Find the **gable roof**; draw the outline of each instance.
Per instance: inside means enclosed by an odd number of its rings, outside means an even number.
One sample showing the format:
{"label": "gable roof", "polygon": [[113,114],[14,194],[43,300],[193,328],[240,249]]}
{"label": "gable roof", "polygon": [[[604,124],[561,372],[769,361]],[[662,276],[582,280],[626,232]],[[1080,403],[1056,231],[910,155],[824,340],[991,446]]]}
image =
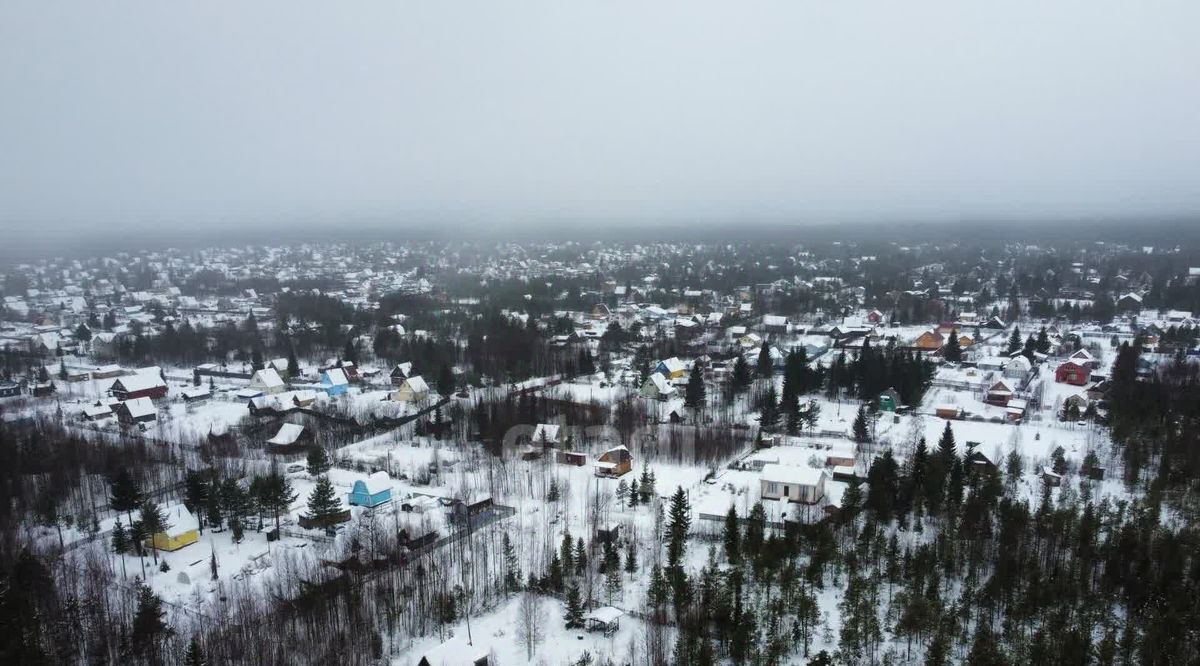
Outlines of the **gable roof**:
{"label": "gable roof", "polygon": [[823,470],[805,466],[771,463],[764,466],[761,473],[762,480],[772,483],[784,483],[788,484],[812,486],[819,483],[824,474]]}
{"label": "gable roof", "polygon": [[283,423],[276,435],[269,440],[267,443],[284,446],[294,444],[302,434],[304,430],[303,426],[291,423]]}
{"label": "gable roof", "polygon": [[268,367],[255,372],[251,379],[251,383],[257,383],[269,388],[280,387],[284,386],[284,382],[274,368]]}
{"label": "gable roof", "polygon": [[142,397],[125,401],[120,403],[120,407],[128,412],[131,418],[136,418],[156,414],[157,410],[154,405],[153,401],[147,397]]}
{"label": "gable roof", "polygon": [[122,390],[126,392],[135,392],[162,387],[166,387],[165,383],[159,375],[146,373],[138,373],[131,375],[125,376],[115,379],[112,386],[112,390]]}
{"label": "gable roof", "polygon": [[331,368],[324,371],[322,378],[322,383],[327,383],[332,386],[347,385],[349,382],[344,370],[341,368]]}
{"label": "gable roof", "polygon": [[414,393],[420,393],[427,392],[430,390],[428,385],[420,375],[415,375],[404,380],[404,384]]}

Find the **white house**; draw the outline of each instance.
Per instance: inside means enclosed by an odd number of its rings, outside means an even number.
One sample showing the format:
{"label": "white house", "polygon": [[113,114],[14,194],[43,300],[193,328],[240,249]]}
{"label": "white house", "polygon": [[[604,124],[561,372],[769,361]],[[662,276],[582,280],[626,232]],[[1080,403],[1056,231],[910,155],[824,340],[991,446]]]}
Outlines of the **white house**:
{"label": "white house", "polygon": [[761,496],[763,500],[771,500],[786,499],[792,502],[815,504],[823,498],[825,493],[825,471],[805,466],[776,464],[772,463],[764,466],[761,473]]}
{"label": "white house", "polygon": [[268,367],[255,372],[251,378],[249,385],[250,388],[259,390],[266,394],[272,394],[282,392],[286,386],[283,380],[274,368]]}

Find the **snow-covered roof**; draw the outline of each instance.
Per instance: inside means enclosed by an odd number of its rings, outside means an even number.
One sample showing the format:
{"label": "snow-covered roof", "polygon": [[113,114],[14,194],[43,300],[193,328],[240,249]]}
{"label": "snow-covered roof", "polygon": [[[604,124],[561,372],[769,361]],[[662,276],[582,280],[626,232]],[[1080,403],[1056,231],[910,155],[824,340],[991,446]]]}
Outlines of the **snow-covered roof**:
{"label": "snow-covered roof", "polygon": [[324,372],[324,376],[323,381],[327,380],[329,385],[333,386],[346,385],[349,383],[344,370],[341,368],[330,368]]}
{"label": "snow-covered roof", "polygon": [[164,532],[170,536],[178,535],[199,528],[199,522],[194,516],[186,507],[183,503],[171,505],[163,508],[163,513],[165,516],[168,527]]}
{"label": "snow-covered roof", "polygon": [[419,374],[406,379],[405,382],[412,392],[416,393],[427,392],[429,391],[429,386]]}
{"label": "snow-covered roof", "polygon": [[667,379],[658,373],[652,373],[649,377],[649,379],[660,394],[670,394],[676,391],[675,387],[669,383]]}
{"label": "snow-covered roof", "polygon": [[558,435],[560,430],[560,426],[556,424],[550,424],[538,423],[535,428],[531,440],[533,442],[540,442],[544,440],[548,442],[554,443],[558,442]]}
{"label": "snow-covered roof", "polygon": [[124,376],[114,380],[114,388],[118,383],[126,392],[136,392],[159,387],[165,386],[165,384],[160,376],[156,374],[145,374],[139,373],[132,375]]}
{"label": "snow-covered roof", "polygon": [[182,394],[185,398],[194,399],[206,397],[210,395],[210,390],[208,386],[194,386],[182,390]]}
{"label": "snow-covered roof", "polygon": [[251,379],[251,383],[261,385],[267,388],[284,387],[284,382],[274,368],[265,368],[255,372]]}
{"label": "snow-covered roof", "polygon": [[669,373],[683,372],[686,369],[682,361],[676,357],[672,357],[661,361],[661,363]]}
{"label": "snow-covered roof", "polygon": [[609,624],[615,621],[625,614],[623,610],[610,606],[603,606],[590,611],[585,617],[585,619],[591,619],[605,624]]}
{"label": "snow-covered roof", "polygon": [[135,418],[155,414],[156,409],[152,400],[146,396],[134,399],[125,401],[120,404],[130,413],[131,418]]}
{"label": "snow-covered roof", "polygon": [[774,464],[767,464],[762,468],[761,477],[764,481],[776,483],[783,483],[799,485],[813,486],[819,483],[824,474],[823,470],[805,466]]}
{"label": "snow-covered roof", "polygon": [[270,444],[285,446],[294,444],[302,434],[304,429],[301,425],[290,423],[284,423],[280,428],[277,434],[267,442]]}

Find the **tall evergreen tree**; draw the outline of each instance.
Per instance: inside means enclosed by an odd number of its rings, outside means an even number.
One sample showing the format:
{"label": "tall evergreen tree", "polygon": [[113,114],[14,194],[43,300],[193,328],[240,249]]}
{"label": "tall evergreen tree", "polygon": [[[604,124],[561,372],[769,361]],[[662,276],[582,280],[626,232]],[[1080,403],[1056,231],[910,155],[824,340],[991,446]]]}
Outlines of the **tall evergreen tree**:
{"label": "tall evergreen tree", "polygon": [[868,417],[865,404],[859,407],[853,426],[853,436],[856,443],[863,444],[870,441],[870,435],[868,423]]}
{"label": "tall evergreen tree", "polygon": [[328,476],[322,476],[317,479],[316,484],[308,500],[308,514],[310,519],[319,520],[338,514],[343,510],[341,502]]}
{"label": "tall evergreen tree", "polygon": [[770,347],[767,340],[763,340],[758,356],[758,365],[757,369],[760,377],[769,377],[773,375],[773,361]]}
{"label": "tall evergreen tree", "polygon": [[703,367],[701,362],[696,361],[691,370],[685,390],[685,403],[687,407],[696,412],[702,410],[706,403],[706,390],[703,377]]}
{"label": "tall evergreen tree", "polygon": [[673,569],[677,569],[681,563],[682,558],[691,523],[691,511],[686,492],[679,486],[671,498],[667,524],[668,550],[668,566]]}

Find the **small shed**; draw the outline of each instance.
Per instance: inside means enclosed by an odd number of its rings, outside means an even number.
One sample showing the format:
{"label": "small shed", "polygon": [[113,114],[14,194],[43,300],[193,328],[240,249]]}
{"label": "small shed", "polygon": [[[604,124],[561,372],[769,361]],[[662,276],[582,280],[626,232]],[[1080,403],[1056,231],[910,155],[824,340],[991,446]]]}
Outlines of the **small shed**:
{"label": "small shed", "polygon": [[1062,476],[1051,469],[1050,467],[1044,466],[1041,471],[1041,478],[1046,485],[1053,487],[1057,487],[1061,485],[1062,481]]}
{"label": "small shed", "polygon": [[585,622],[585,628],[589,631],[599,631],[603,633],[607,636],[611,635],[619,629],[619,619],[624,615],[624,611],[615,607],[609,606],[603,606],[595,609],[586,614],[584,618]]}
{"label": "small shed", "polygon": [[555,461],[560,464],[582,467],[586,465],[587,459],[586,454],[578,452],[560,450],[555,452]]}
{"label": "small shed", "polygon": [[901,405],[899,393],[893,388],[889,388],[880,394],[879,399],[879,407],[880,411],[889,412],[895,412]]}
{"label": "small shed", "polygon": [[211,392],[209,386],[192,386],[181,391],[181,396],[184,402],[191,403],[201,402],[207,400],[211,397]]}
{"label": "small shed", "polygon": [[960,418],[961,414],[961,409],[955,406],[942,404],[935,407],[935,415],[939,418],[952,420]]}

